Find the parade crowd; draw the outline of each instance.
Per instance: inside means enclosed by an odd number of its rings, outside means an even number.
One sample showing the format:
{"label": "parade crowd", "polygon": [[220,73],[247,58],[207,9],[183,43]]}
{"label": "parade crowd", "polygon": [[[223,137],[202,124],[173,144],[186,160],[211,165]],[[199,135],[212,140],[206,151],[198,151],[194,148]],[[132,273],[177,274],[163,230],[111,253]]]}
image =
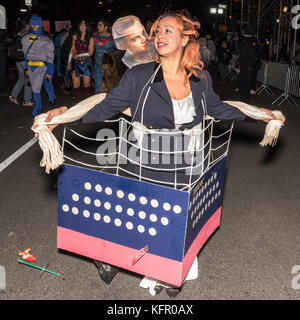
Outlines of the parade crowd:
{"label": "parade crowd", "polygon": [[[43,86],[48,94],[49,104],[54,104],[57,99],[52,85],[53,77],[60,77],[61,89],[65,94],[72,95],[75,104],[96,93],[107,92],[118,85],[120,79],[126,68],[122,61],[125,51],[117,48],[112,33],[112,24],[104,19],[100,19],[96,23],[91,21],[83,20],[73,26],[70,22],[65,29],[60,30],[54,34],[49,34],[43,29],[41,17],[32,17],[32,21],[40,27],[34,32],[30,23],[30,18],[22,18],[15,27],[5,30],[1,30],[0,51],[0,95],[7,96],[10,102],[33,108],[33,117],[42,112],[41,90]],[[217,75],[221,85],[225,85],[229,80],[235,84],[235,90],[240,93],[240,100],[249,104],[250,94],[255,94],[256,86],[256,77],[261,65],[261,61],[272,59],[274,55],[265,41],[256,38],[251,29],[247,28],[230,36],[218,36],[214,38],[209,34],[203,34],[198,38],[201,58],[205,69],[213,75]],[[5,82],[6,74],[14,72],[18,74],[18,79],[12,91],[7,93]],[[27,36],[39,37],[44,40],[40,43],[42,50],[32,50],[31,45],[33,40],[24,41]],[[145,29],[149,33],[152,21],[148,20],[145,24]],[[43,49],[47,51],[48,58],[42,54]],[[284,59],[284,54],[280,54],[281,58]],[[31,65],[38,63],[42,65]]]}

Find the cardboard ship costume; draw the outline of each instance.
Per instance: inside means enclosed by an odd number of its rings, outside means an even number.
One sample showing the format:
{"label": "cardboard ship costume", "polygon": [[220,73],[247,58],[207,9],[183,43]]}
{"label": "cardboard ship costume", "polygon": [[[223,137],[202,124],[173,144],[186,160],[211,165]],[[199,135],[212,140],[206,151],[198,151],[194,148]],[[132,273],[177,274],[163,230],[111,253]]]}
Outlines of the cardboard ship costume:
{"label": "cardboard ship costume", "polygon": [[[213,91],[210,75],[205,71],[199,71],[199,78],[190,77],[192,100],[181,101],[186,108],[185,114],[180,114],[165,88],[160,64],[152,62],[127,69],[118,86],[108,94],[99,94],[84,100],[61,115],[53,118],[48,124],[44,121],[47,115],[36,117],[34,124],[39,126],[33,130],[39,134],[39,142],[44,154],[41,165],[46,167],[47,172],[61,165],[66,158],[74,164],[63,164],[59,177],[57,247],[69,251],[144,275],[141,286],[150,289],[150,294],[155,294],[154,289],[157,280],[168,285],[181,286],[184,280],[197,277],[197,255],[207,240],[220,224],[226,161],[233,125],[217,136],[213,135],[215,119],[242,120],[248,115],[257,119],[271,119],[262,109],[236,102],[223,103]],[[71,122],[83,117],[83,122],[106,121],[103,125],[109,128],[116,123],[122,128],[132,127],[136,142],[132,143],[126,130],[119,132],[117,138],[119,144],[111,155],[117,158],[116,164],[95,165],[84,163],[81,167],[78,159],[67,156],[49,130],[46,125]],[[277,139],[283,115],[277,111],[273,111],[277,120],[272,119],[267,125],[266,136],[262,145],[272,144]],[[67,132],[71,131],[77,138],[86,138],[71,129],[65,129],[64,144],[82,153],[87,152],[67,139]],[[123,119],[104,121],[113,115],[130,106],[131,121]],[[103,172],[105,168],[114,169],[114,173]],[[125,160],[128,165],[125,167],[120,165]],[[124,153],[124,143],[129,151]],[[94,156],[106,156],[96,152]],[[106,139],[113,141],[115,137]]]}

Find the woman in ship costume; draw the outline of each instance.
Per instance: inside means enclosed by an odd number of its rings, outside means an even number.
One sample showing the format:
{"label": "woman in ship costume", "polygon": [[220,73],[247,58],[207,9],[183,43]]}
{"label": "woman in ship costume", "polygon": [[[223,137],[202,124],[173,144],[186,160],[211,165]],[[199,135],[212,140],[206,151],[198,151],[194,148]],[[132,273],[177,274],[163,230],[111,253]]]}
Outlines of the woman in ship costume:
{"label": "woman in ship costume", "polygon": [[[244,120],[247,116],[238,109],[220,100],[219,96],[214,92],[210,75],[207,71],[203,70],[199,52],[198,34],[197,29],[201,26],[198,22],[181,14],[173,13],[168,13],[159,17],[154,23],[151,29],[150,36],[153,40],[155,49],[155,61],[137,65],[127,69],[120,81],[119,86],[111,90],[102,101],[94,106],[83,116],[82,121],[86,123],[101,122],[110,118],[127,107],[129,107],[133,120],[140,123],[142,127],[159,130],[163,129],[172,130],[176,129],[181,130],[193,128],[201,123],[207,114],[217,119],[234,120]],[[170,177],[169,172],[152,170],[143,168],[141,176],[165,182],[172,182],[174,177]],[[108,285],[117,273],[118,268],[100,262],[101,271],[100,276]],[[46,122],[69,111],[67,107],[61,107],[49,111]],[[166,285],[168,295],[173,298],[180,292],[181,288]],[[266,113],[269,117],[265,122],[275,118],[270,109],[257,108],[262,112]],[[127,170],[136,173],[141,167],[130,163]],[[160,292],[164,284],[157,283],[154,289],[154,294]],[[186,183],[190,176],[181,174],[182,183]],[[51,131],[56,125],[52,124],[48,126]],[[191,268],[198,269],[193,263]],[[174,158],[170,165],[171,170]],[[186,280],[190,277],[188,272]],[[157,169],[157,164],[153,165]]]}

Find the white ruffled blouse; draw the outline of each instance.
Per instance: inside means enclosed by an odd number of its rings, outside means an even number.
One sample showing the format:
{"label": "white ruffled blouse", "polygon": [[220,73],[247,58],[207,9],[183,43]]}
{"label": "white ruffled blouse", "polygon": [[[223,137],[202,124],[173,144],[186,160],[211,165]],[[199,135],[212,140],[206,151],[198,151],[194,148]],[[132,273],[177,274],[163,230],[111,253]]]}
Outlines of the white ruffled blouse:
{"label": "white ruffled blouse", "polygon": [[176,129],[180,127],[183,124],[189,123],[193,121],[195,116],[196,116],[195,109],[194,100],[193,102],[192,92],[190,92],[190,93],[186,98],[179,100],[170,99],[172,100],[172,101],[174,113],[175,127]]}

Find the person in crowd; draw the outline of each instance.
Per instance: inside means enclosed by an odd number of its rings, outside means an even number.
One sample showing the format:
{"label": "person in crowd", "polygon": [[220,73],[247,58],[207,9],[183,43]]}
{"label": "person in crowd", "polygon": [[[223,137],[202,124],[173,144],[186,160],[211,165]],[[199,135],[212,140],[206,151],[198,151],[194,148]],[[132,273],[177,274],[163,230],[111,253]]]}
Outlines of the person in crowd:
{"label": "person in crowd", "polygon": [[270,50],[270,54],[271,60],[275,61],[276,59],[277,54],[277,50],[279,50],[278,48],[278,44],[276,40],[272,43],[272,44],[269,49]]}
{"label": "person in crowd", "polygon": [[32,89],[30,83],[29,78],[25,76],[25,66],[24,55],[22,49],[22,37],[29,33],[30,29],[30,19],[23,19],[20,23],[21,30],[20,30],[12,41],[11,48],[11,54],[12,54],[11,58],[15,61],[18,74],[18,79],[8,99],[11,102],[19,105],[18,97],[24,87],[24,101],[22,105],[26,107],[33,107],[32,96]]}
{"label": "person in crowd", "polygon": [[208,67],[208,71],[212,74],[214,72],[215,72],[217,64],[216,48],[216,44],[215,43],[212,39],[210,34],[207,34],[205,37],[206,41],[206,45],[210,52],[210,62]]}
{"label": "person in crowd", "polygon": [[256,88],[257,75],[259,70],[260,70],[262,62],[262,57],[259,46],[257,41],[253,40],[252,44],[255,49],[255,59],[251,68],[250,81],[250,94],[255,94]]}
{"label": "person in crowd", "polygon": [[210,68],[209,67],[211,58],[210,57],[210,51],[207,47],[206,43],[206,39],[202,37],[200,38],[199,39],[200,52],[201,60],[203,63],[203,67],[206,69]]}
{"label": "person in crowd", "polygon": [[49,36],[44,33],[42,27],[42,18],[35,16],[30,19],[30,33],[23,36],[22,39],[22,48],[24,56],[26,74],[29,78],[33,93],[34,107],[32,113],[34,117],[42,112],[42,107],[41,90],[42,84],[47,92],[50,103],[54,103],[56,98],[54,91],[52,82],[55,66],[53,62],[54,58],[54,45]]}
{"label": "person in crowd", "polygon": [[260,60],[263,61],[268,61],[269,59],[269,52],[268,45],[266,40],[258,39],[257,42],[257,54]]}
{"label": "person in crowd", "polygon": [[[91,87],[92,71],[92,66],[90,57],[94,54],[94,40],[92,36],[90,28],[87,21],[83,20],[79,22],[77,31],[72,38],[72,45],[69,56],[68,63],[68,70],[72,70],[73,93],[75,97],[76,102],[79,102],[93,94],[93,91]],[[83,91],[82,93],[81,86],[81,79],[83,79]]]}
{"label": "person in crowd", "polygon": [[238,70],[239,66],[238,59],[239,55],[239,51],[240,37],[238,32],[236,32],[233,36],[232,40],[230,42],[230,48],[232,55],[231,64],[232,68],[236,73]]}
{"label": "person in crowd", "polygon": [[61,87],[62,91],[66,94],[71,94],[72,85],[72,81],[71,70],[68,70],[68,62],[69,56],[72,46],[72,38],[74,33],[72,29],[72,25],[73,24],[69,23],[66,30],[67,31],[61,39],[61,50],[60,48],[61,63],[63,67],[63,83]]}
{"label": "person in crowd", "polygon": [[[113,65],[113,59],[110,53],[116,50],[114,40],[110,32],[110,23],[102,19],[98,21],[97,28],[97,32],[94,36],[95,57],[94,78],[95,88],[94,86],[95,93],[104,92],[108,92],[114,86],[114,82],[119,80],[113,81],[117,74],[116,68]],[[105,82],[101,91],[100,90],[102,83],[102,69],[104,68],[104,73]],[[112,84],[107,83],[112,81]]]}
{"label": "person in crowd", "polygon": [[[120,81],[119,86],[111,90],[109,95],[86,114],[82,119],[84,123],[90,123],[106,120],[125,108],[130,106],[134,120],[149,128],[158,129],[167,129],[172,130],[176,128],[182,130],[193,127],[201,123],[206,112],[217,119],[238,120],[245,120],[245,115],[237,109],[221,101],[214,91],[210,75],[206,70],[202,70],[202,64],[200,60],[198,36],[197,30],[200,26],[199,22],[181,14],[169,12],[160,16],[154,23],[151,29],[150,36],[153,40],[155,49],[155,61],[137,65],[127,69]],[[143,168],[142,173],[143,177],[165,182],[174,183],[174,176],[170,176],[168,172],[158,170],[157,162],[153,166],[156,170],[151,170],[151,162],[147,168]],[[103,264],[101,271],[103,280],[107,283],[111,282],[117,272],[117,268],[110,266],[106,268],[107,264]],[[66,112],[68,108],[64,106],[49,111],[47,121]],[[171,297],[176,297],[182,288],[170,286],[166,293]],[[129,162],[127,170],[135,174],[139,172],[140,167]],[[178,183],[188,181],[190,175],[181,174]],[[51,125],[48,129],[53,130],[56,125]],[[186,107],[177,109],[179,105]],[[170,159],[170,169],[173,163]]]}
{"label": "person in crowd", "polygon": [[228,71],[228,67],[232,56],[231,53],[230,49],[229,49],[227,41],[223,40],[221,43],[221,45],[218,50],[219,69],[220,71],[220,84],[225,84],[226,78],[227,80]]}
{"label": "person in crowd", "polygon": [[235,32],[231,41],[231,46],[232,54],[236,56],[238,56],[239,50],[240,36],[238,32]]}
{"label": "person in crowd", "polygon": [[[65,41],[69,34],[69,30],[71,25],[69,25],[68,24],[67,29],[63,29],[55,36],[54,41],[55,46],[56,50],[56,67],[57,75],[61,77],[66,73],[66,69],[67,65],[63,63],[65,61],[62,61],[61,56],[61,50]],[[63,72],[62,70],[63,67]]]}
{"label": "person in crowd", "polygon": [[255,49],[252,43],[252,30],[248,27],[243,30],[242,36],[242,40],[239,46],[239,62],[240,70],[238,82],[239,82],[239,89],[240,99],[242,102],[249,103],[250,101],[250,85],[251,71],[255,61]]}

